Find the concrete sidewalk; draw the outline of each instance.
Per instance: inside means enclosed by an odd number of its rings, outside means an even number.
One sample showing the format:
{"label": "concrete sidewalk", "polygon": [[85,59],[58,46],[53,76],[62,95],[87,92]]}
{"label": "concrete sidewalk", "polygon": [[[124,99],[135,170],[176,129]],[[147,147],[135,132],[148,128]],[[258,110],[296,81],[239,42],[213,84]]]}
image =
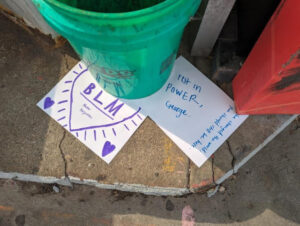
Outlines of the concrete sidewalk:
{"label": "concrete sidewalk", "polygon": [[[151,119],[147,119],[129,141],[109,166],[105,163],[43,112],[35,105],[79,60],[67,43],[59,47],[49,38],[41,35],[36,31],[21,28],[0,14],[0,69],[2,73],[0,80],[0,122],[1,126],[0,141],[0,178],[12,178],[20,180],[50,183],[55,183],[72,186],[72,183],[88,184],[103,188],[140,192],[147,194],[164,195],[181,195],[196,192],[206,191],[220,183],[234,173],[246,162],[296,118],[296,116],[254,116],[249,118],[212,157],[201,168],[197,168],[182,152],[155,124]],[[187,29],[181,48],[180,53],[197,66],[203,73],[208,73],[206,64],[189,56],[188,36],[191,29]]]}
{"label": "concrete sidewalk", "polygon": [[199,226],[225,225],[244,226],[249,225],[266,226],[299,225],[300,219],[299,170],[300,127],[294,122],[266,147],[243,167],[236,176],[231,178],[222,184],[222,189],[214,196],[209,198],[205,195],[193,194],[180,197],[166,197],[148,196],[141,194],[98,189],[91,186],[76,185],[72,188],[56,185],[56,193],[53,189],[53,185],[36,183],[20,182],[13,180],[0,180],[0,225],[6,226],[15,225],[19,226],[28,225],[32,226],[49,225],[80,226],[84,225],[95,226],[183,226],[182,215],[187,215],[196,223],[187,225]]}

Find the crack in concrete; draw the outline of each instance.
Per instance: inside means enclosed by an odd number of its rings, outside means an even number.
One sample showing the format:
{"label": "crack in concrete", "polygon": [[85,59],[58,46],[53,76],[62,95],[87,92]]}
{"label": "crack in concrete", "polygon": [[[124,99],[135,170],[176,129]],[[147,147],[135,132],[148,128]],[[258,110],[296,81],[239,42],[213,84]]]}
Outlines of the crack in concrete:
{"label": "crack in concrete", "polygon": [[62,159],[64,163],[64,175],[66,180],[73,189],[73,185],[70,179],[67,171],[68,167],[68,163],[65,157],[65,155],[62,148],[62,144],[64,140],[66,135],[66,131],[64,130],[62,139],[61,140],[59,144],[59,148],[62,158]]}
{"label": "crack in concrete", "polygon": [[69,66],[68,61],[65,55],[64,54],[64,59],[66,67],[68,70],[72,70],[71,69]]}
{"label": "crack in concrete", "polygon": [[212,174],[212,180],[214,185],[216,185],[215,178],[214,166],[214,162],[215,158],[213,155],[211,158],[212,162],[211,160]]}
{"label": "crack in concrete", "polygon": [[300,117],[299,115],[296,119],[296,129],[294,130],[300,129]]}
{"label": "crack in concrete", "polygon": [[232,157],[232,159],[231,166],[233,170],[234,170],[236,162],[236,157],[234,155],[229,141],[227,139],[226,143],[228,147],[228,149]]}
{"label": "crack in concrete", "polygon": [[186,188],[190,190],[190,181],[191,167],[191,161],[192,160],[188,159],[187,166],[187,171],[186,175],[187,179],[187,183]]}

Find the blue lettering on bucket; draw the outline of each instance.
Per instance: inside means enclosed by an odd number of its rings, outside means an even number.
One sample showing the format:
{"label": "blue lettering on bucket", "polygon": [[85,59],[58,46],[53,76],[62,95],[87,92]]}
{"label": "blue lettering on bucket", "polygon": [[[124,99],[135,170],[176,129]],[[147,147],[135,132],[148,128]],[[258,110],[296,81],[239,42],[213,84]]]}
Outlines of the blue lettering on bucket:
{"label": "blue lettering on bucket", "polygon": [[105,75],[115,78],[120,78],[122,79],[129,78],[135,75],[136,70],[117,70],[105,67],[99,67],[100,71],[99,72]]}
{"label": "blue lettering on bucket", "polygon": [[162,62],[160,69],[160,74],[163,74],[171,65],[174,61],[176,57],[177,51],[174,51],[169,57]]}

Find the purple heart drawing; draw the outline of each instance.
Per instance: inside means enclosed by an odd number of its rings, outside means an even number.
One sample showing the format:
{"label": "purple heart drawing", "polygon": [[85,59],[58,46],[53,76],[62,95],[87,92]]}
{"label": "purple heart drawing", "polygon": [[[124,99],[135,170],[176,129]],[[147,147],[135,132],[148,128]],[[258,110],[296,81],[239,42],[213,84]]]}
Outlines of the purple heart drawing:
{"label": "purple heart drawing", "polygon": [[47,97],[44,102],[44,109],[47,109],[53,106],[55,103],[50,97]]}
{"label": "purple heart drawing", "polygon": [[115,150],[116,146],[112,144],[111,143],[110,141],[106,141],[103,148],[102,153],[102,157],[104,157],[111,153]]}

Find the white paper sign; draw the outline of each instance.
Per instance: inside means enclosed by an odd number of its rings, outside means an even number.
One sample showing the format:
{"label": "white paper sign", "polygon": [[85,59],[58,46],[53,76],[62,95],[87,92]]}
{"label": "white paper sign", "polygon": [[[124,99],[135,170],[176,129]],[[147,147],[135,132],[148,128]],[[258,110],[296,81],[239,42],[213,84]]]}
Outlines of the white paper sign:
{"label": "white paper sign", "polygon": [[177,59],[171,75],[169,79],[161,90],[149,97],[138,100],[125,100],[131,106],[141,106],[143,109],[183,151],[195,164],[199,167],[216,151],[237,128],[243,123],[247,116],[240,116],[235,113],[234,103],[223,91],[207,78],[185,59],[181,57]]}
{"label": "white paper sign", "polygon": [[124,145],[144,120],[146,115],[150,116],[170,138],[174,141],[193,162],[199,167],[212,155],[243,122],[249,116],[240,116],[235,113],[234,103],[225,93],[182,57],[176,60],[171,76],[161,90],[149,97],[136,100],[120,100],[104,91],[93,78],[82,62],[75,66],[37,105],[53,118],[62,126],[70,132],[106,162],[110,163]]}
{"label": "white paper sign", "polygon": [[107,163],[110,163],[124,145],[144,120],[145,116],[141,112],[141,107],[133,108],[128,106],[120,100],[104,91],[97,83],[90,74],[85,65],[81,61],[40,101],[37,105],[95,153]]}

